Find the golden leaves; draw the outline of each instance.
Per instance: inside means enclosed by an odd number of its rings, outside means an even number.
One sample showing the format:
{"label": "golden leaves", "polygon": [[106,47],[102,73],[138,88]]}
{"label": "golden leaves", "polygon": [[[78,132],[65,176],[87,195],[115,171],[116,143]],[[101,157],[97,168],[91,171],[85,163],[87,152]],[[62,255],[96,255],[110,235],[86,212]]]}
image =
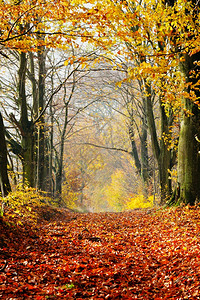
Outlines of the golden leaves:
{"label": "golden leaves", "polygon": [[[58,0],[52,1],[39,1],[30,2],[25,0],[17,5],[10,3],[0,3],[0,27],[5,29],[1,31],[1,44],[3,44],[7,47],[14,49],[21,49],[24,51],[34,51],[37,46],[42,44],[48,47],[61,47],[78,36],[82,36],[84,38],[88,36],[88,30],[84,24],[88,19],[88,15],[84,13],[88,10],[82,4],[87,3],[83,1],[75,1],[71,2]],[[23,44],[19,40],[23,38]],[[81,3],[82,7],[77,8]],[[41,38],[43,34],[46,38]]]}

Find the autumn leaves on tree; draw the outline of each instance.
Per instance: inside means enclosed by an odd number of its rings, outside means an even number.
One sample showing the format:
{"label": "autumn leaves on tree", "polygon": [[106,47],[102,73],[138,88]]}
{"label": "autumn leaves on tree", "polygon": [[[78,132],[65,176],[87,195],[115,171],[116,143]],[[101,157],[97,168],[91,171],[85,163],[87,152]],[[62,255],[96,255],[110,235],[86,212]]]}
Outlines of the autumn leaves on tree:
{"label": "autumn leaves on tree", "polygon": [[[200,137],[199,86],[199,2],[195,0],[187,1],[121,1],[102,0],[98,1],[83,1],[75,0],[70,2],[66,1],[18,1],[2,1],[0,5],[1,33],[1,67],[12,83],[12,90],[2,83],[2,93],[4,100],[0,106],[6,122],[5,134],[9,151],[16,157],[11,160],[22,164],[23,182],[39,189],[47,191],[53,195],[61,195],[64,176],[65,152],[67,134],[72,133],[77,123],[80,131],[79,114],[86,110],[91,117],[92,105],[97,102],[106,119],[105,111],[109,108],[113,113],[120,112],[126,122],[129,139],[128,152],[132,157],[143,187],[143,192],[146,198],[152,193],[152,177],[158,176],[159,180],[161,205],[168,201],[182,201],[193,205],[200,197],[200,181],[199,141]],[[97,76],[93,76],[95,83],[95,93],[89,92],[88,73],[97,74],[101,69],[107,89],[97,82]],[[90,98],[75,104],[73,97],[83,91],[83,85]],[[97,146],[110,148],[123,148],[111,143]],[[172,183],[170,174],[177,170],[177,181]],[[58,123],[56,110],[62,112],[63,116]],[[1,186],[8,185],[1,175]],[[108,80],[108,68],[114,78]],[[1,146],[0,152],[5,153],[5,145]]]}

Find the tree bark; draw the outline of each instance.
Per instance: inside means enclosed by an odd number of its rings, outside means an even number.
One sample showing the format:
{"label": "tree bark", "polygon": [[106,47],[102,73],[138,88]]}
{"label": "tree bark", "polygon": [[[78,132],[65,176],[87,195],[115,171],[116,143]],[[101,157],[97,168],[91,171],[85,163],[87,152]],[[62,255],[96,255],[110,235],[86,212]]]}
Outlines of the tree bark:
{"label": "tree bark", "polygon": [[[196,201],[200,202],[200,156],[199,152],[200,144],[199,142],[200,138],[200,111],[197,102],[199,103],[200,95],[200,87],[198,82],[200,78],[200,69],[199,65],[200,59],[200,52],[196,52],[194,55],[184,50],[180,55],[182,58],[180,64],[180,68],[185,79],[187,88],[188,96],[184,100],[183,114],[182,118],[178,149],[178,179],[177,188],[174,194],[176,197],[175,201],[182,202],[193,205]],[[194,22],[199,18],[198,12],[199,14],[200,3],[195,0],[191,0],[190,3],[192,6],[192,11],[190,12],[185,8],[185,15],[191,14]],[[175,1],[164,0],[164,2],[172,7],[175,5]],[[176,37],[180,37],[175,35],[174,36],[172,41],[175,46],[176,44]],[[185,41],[190,43],[190,39],[195,37],[192,35],[188,35],[188,40]],[[188,32],[187,26],[184,30]],[[192,91],[193,97],[190,96]]]}
{"label": "tree bark", "polygon": [[0,114],[0,142],[1,140],[0,147],[0,184],[1,196],[3,197],[7,196],[10,191],[11,191],[11,188],[8,176],[7,167],[8,162],[7,161],[7,150],[5,138],[5,131],[4,127],[3,120],[1,113]]}
{"label": "tree bark", "polygon": [[[69,103],[74,91],[74,85],[71,92],[71,94],[68,100],[65,104],[65,115],[64,124],[62,132],[60,139],[60,146],[59,153],[59,157],[57,161],[56,180],[56,193],[58,197],[60,197],[62,192],[62,186],[63,168],[64,150],[64,146],[65,138],[68,122],[68,112],[69,106],[68,108]],[[66,97],[66,92],[65,95]]]}
{"label": "tree bark", "polygon": [[161,195],[161,199],[160,204],[164,204],[168,199],[171,195],[172,192],[171,187],[171,182],[169,178],[169,174],[168,170],[171,170],[172,166],[171,156],[171,152],[168,148],[168,145],[164,139],[164,136],[169,134],[169,120],[165,113],[165,109],[163,106],[161,99],[160,100],[161,124],[161,139],[159,144],[158,140],[157,131],[155,121],[151,96],[152,94],[151,90],[151,86],[145,82],[146,93],[147,95],[146,97],[147,115],[148,126],[151,138],[151,142],[154,156],[157,162],[159,173],[160,189]]}
{"label": "tree bark", "polygon": [[[162,134],[160,142],[160,153],[159,160],[158,164],[159,168],[160,183],[161,189],[161,204],[163,204],[168,200],[172,193],[172,189],[171,180],[169,174],[169,170],[171,170],[172,166],[171,152],[169,148],[169,144],[168,139],[170,137],[169,128],[171,124],[169,119],[166,115],[165,109],[160,99],[161,122],[161,134]],[[166,141],[165,137],[166,135],[167,139]]]}
{"label": "tree bark", "polygon": [[[44,114],[42,114],[39,121],[38,126],[38,140],[37,145],[38,149],[37,158],[37,188],[41,190],[45,190],[45,123]],[[45,98],[44,100],[45,94],[45,78],[46,74],[45,65],[45,54],[44,49],[40,49],[38,53],[39,72],[38,89],[38,107],[39,111],[38,112],[38,116],[43,111],[45,103]]]}
{"label": "tree bark", "polygon": [[18,125],[19,128],[21,133],[21,145],[23,150],[22,154],[23,176],[23,181],[24,183],[30,185],[28,186],[34,187],[35,183],[34,168],[34,145],[33,126],[32,121],[29,121],[28,116],[27,106],[26,91],[26,75],[27,61],[26,54],[24,53],[20,53],[20,64],[18,74],[18,90],[20,109],[21,109],[20,116],[20,121]]}
{"label": "tree bark", "polygon": [[[193,102],[192,99],[184,99],[184,106],[185,112],[183,115],[179,140],[178,153],[178,183],[180,187],[180,201],[193,205],[196,201],[200,201],[200,152],[199,154],[200,146],[199,140],[200,138],[200,111],[198,105]],[[199,79],[199,74],[200,70],[194,62],[200,62],[200,53],[197,53],[191,56],[188,54],[184,55],[185,61],[181,65],[181,69],[186,78],[186,82],[190,82],[195,85]],[[194,90],[193,91],[198,100],[200,96],[199,88]],[[196,76],[190,76],[192,70],[194,72],[195,69]],[[190,88],[187,93],[191,92]]]}
{"label": "tree bark", "polygon": [[148,191],[150,176],[151,176],[150,171],[149,165],[148,146],[147,135],[148,131],[147,120],[147,114],[145,102],[145,100],[143,97],[143,106],[144,114],[142,120],[142,130],[140,138],[141,146],[141,175],[143,182],[145,186],[146,193],[148,196]]}
{"label": "tree bark", "polygon": [[75,75],[75,73],[73,73],[73,83],[69,97],[67,99],[67,91],[66,87],[64,87],[64,91],[63,100],[65,108],[65,112],[64,121],[63,127],[61,131],[60,144],[59,153],[57,156],[57,161],[56,180],[56,191],[55,191],[58,197],[60,197],[62,193],[62,186],[63,168],[64,152],[65,140],[66,132],[69,120],[68,121],[69,105],[71,100],[73,96],[76,84]]}

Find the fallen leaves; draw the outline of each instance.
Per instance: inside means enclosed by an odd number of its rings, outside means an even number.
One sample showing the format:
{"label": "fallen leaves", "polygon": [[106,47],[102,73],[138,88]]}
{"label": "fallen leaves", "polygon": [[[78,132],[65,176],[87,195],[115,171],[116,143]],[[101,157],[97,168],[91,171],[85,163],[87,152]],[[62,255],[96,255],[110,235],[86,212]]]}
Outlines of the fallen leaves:
{"label": "fallen leaves", "polygon": [[200,246],[199,242],[200,224],[200,208],[191,209],[185,208],[178,208],[161,211],[136,211],[121,213],[84,214],[70,213],[65,213],[65,218],[48,222],[41,223],[29,228],[28,226],[15,228],[1,224],[2,230],[7,231],[6,235],[1,231],[1,260],[3,265],[5,260],[4,253],[7,253],[7,266],[0,274],[0,299],[127,299],[199,299],[200,289]]}

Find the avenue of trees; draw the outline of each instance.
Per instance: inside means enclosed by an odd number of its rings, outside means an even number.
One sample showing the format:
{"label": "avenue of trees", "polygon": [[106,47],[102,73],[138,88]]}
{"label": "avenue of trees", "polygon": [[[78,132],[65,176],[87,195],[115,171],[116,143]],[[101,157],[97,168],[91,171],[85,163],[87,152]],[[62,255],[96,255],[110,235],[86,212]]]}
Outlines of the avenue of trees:
{"label": "avenue of trees", "polygon": [[160,204],[180,202],[193,205],[200,200],[200,159],[199,155],[200,139],[199,79],[200,53],[200,5],[198,0],[185,1],[171,0],[117,1],[113,0],[89,1],[76,0],[72,1],[5,1],[0,3],[0,66],[1,70],[0,81],[0,187],[2,196],[5,196],[20,183],[44,192],[57,199],[59,204],[66,203],[73,207],[74,203],[98,210],[121,210],[138,197],[145,203],[156,203]]}

